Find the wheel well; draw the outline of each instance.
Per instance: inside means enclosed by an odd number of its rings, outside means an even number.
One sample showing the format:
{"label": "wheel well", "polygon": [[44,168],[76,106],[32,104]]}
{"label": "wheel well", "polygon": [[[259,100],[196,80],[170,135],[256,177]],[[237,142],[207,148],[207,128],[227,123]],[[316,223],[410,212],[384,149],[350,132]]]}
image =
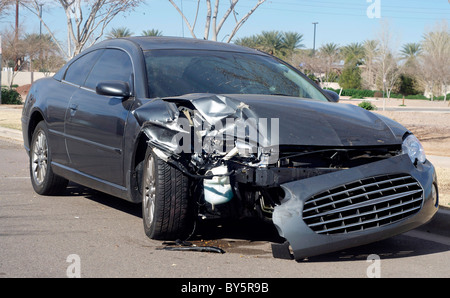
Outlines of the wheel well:
{"label": "wheel well", "polygon": [[145,159],[145,155],[148,145],[147,143],[148,139],[146,135],[142,133],[139,137],[136,147],[134,161],[134,168],[136,169],[137,166]]}
{"label": "wheel well", "polygon": [[143,173],[143,166],[145,158],[146,151],[148,146],[147,142],[148,140],[147,136],[143,132],[138,138],[135,148],[134,160],[133,165],[133,175],[131,180],[133,201],[138,202],[142,200],[141,186],[141,182]]}
{"label": "wheel well", "polygon": [[39,122],[43,121],[44,119],[41,113],[37,111],[36,111],[31,115],[28,127],[28,143],[30,143],[35,129]]}

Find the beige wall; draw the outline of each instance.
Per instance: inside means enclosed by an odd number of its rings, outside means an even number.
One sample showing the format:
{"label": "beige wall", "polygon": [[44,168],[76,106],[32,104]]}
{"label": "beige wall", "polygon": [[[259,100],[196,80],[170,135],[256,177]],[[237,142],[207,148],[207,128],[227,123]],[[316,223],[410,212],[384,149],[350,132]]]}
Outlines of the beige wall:
{"label": "beige wall", "polygon": [[323,82],[321,85],[322,88],[329,87],[327,88],[339,89],[341,88],[339,84],[340,83],[334,82]]}
{"label": "beige wall", "polygon": [[[30,84],[40,78],[41,78],[54,75],[54,73],[31,72],[30,72],[18,72],[14,74],[13,83],[15,85],[21,86],[23,85]],[[9,87],[12,76],[12,72],[10,71],[4,71],[4,69],[1,73],[1,85],[4,86],[4,85]]]}

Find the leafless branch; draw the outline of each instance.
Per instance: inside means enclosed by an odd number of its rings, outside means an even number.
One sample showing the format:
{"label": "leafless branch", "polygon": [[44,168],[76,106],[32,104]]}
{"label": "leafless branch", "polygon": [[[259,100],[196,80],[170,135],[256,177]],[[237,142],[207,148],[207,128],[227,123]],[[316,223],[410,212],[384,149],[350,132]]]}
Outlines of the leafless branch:
{"label": "leafless branch", "polygon": [[[105,28],[110,22],[110,21],[120,13],[134,8],[144,1],[140,0],[54,0],[54,2],[59,3],[65,11],[68,38],[67,43],[67,51],[64,51],[62,46],[56,39],[49,26],[39,15],[39,7],[38,0],[29,0],[30,4],[22,3],[22,5],[28,9],[41,20],[43,24],[67,59],[71,58],[81,52],[89,40],[97,41],[103,34]],[[86,18],[85,11],[90,11]]]}
{"label": "leafless branch", "polygon": [[193,38],[196,38],[196,36],[194,32],[194,29],[189,22],[186,17],[180,9],[174,2],[173,0],[169,0],[169,1],[174,7],[182,17],[184,21],[188,27]]}
{"label": "leafless branch", "polygon": [[206,20],[205,25],[205,29],[204,38],[206,41],[209,37],[209,33],[211,20],[211,2],[210,0],[206,0],[207,8]]}
{"label": "leafless branch", "polygon": [[231,42],[232,39],[238,31],[242,26],[254,12],[258,7],[266,1],[267,0],[259,0],[257,4],[242,18],[236,24],[229,37],[227,42]]}
{"label": "leafless branch", "polygon": [[[205,20],[204,35],[204,39],[209,39],[211,34],[211,40],[217,41],[218,36],[224,24],[232,12],[236,22],[235,26],[232,31],[229,35],[228,42],[230,42],[237,32],[248,19],[260,5],[264,3],[267,0],[259,0],[255,5],[245,16],[238,20],[237,15],[235,9],[237,4],[240,0],[230,0],[228,8],[218,23],[219,16],[220,0],[216,0],[214,4],[214,10],[212,7],[211,0],[206,0],[206,11]],[[199,9],[199,5],[200,1],[197,2],[197,8],[193,25],[191,25],[185,14],[181,10],[173,0],[168,0],[181,16],[184,22],[187,26],[191,33],[192,37],[196,38],[196,35],[194,31],[197,20]]]}

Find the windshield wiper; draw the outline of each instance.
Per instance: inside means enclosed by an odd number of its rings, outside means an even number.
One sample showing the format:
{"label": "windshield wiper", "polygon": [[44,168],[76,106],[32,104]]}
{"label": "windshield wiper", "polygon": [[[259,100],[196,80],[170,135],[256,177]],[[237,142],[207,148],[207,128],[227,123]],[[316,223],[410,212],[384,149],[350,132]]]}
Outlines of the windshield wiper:
{"label": "windshield wiper", "polygon": [[278,96],[283,96],[296,97],[290,94],[277,93],[273,93],[269,95]]}

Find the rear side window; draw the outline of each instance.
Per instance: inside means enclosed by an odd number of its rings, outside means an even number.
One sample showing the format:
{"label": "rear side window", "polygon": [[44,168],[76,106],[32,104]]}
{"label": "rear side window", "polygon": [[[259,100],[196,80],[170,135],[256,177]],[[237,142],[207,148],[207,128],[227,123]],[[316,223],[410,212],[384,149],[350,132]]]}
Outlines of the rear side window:
{"label": "rear side window", "polygon": [[92,67],[100,56],[104,50],[97,50],[92,52],[91,52],[84,55],[79,58],[72,63],[67,70],[65,75],[64,80],[77,85],[83,85]]}
{"label": "rear side window", "polygon": [[88,77],[84,85],[88,88],[94,89],[99,82],[107,80],[117,80],[127,82],[132,88],[132,64],[128,54],[123,51],[114,49],[106,49],[96,63]]}

